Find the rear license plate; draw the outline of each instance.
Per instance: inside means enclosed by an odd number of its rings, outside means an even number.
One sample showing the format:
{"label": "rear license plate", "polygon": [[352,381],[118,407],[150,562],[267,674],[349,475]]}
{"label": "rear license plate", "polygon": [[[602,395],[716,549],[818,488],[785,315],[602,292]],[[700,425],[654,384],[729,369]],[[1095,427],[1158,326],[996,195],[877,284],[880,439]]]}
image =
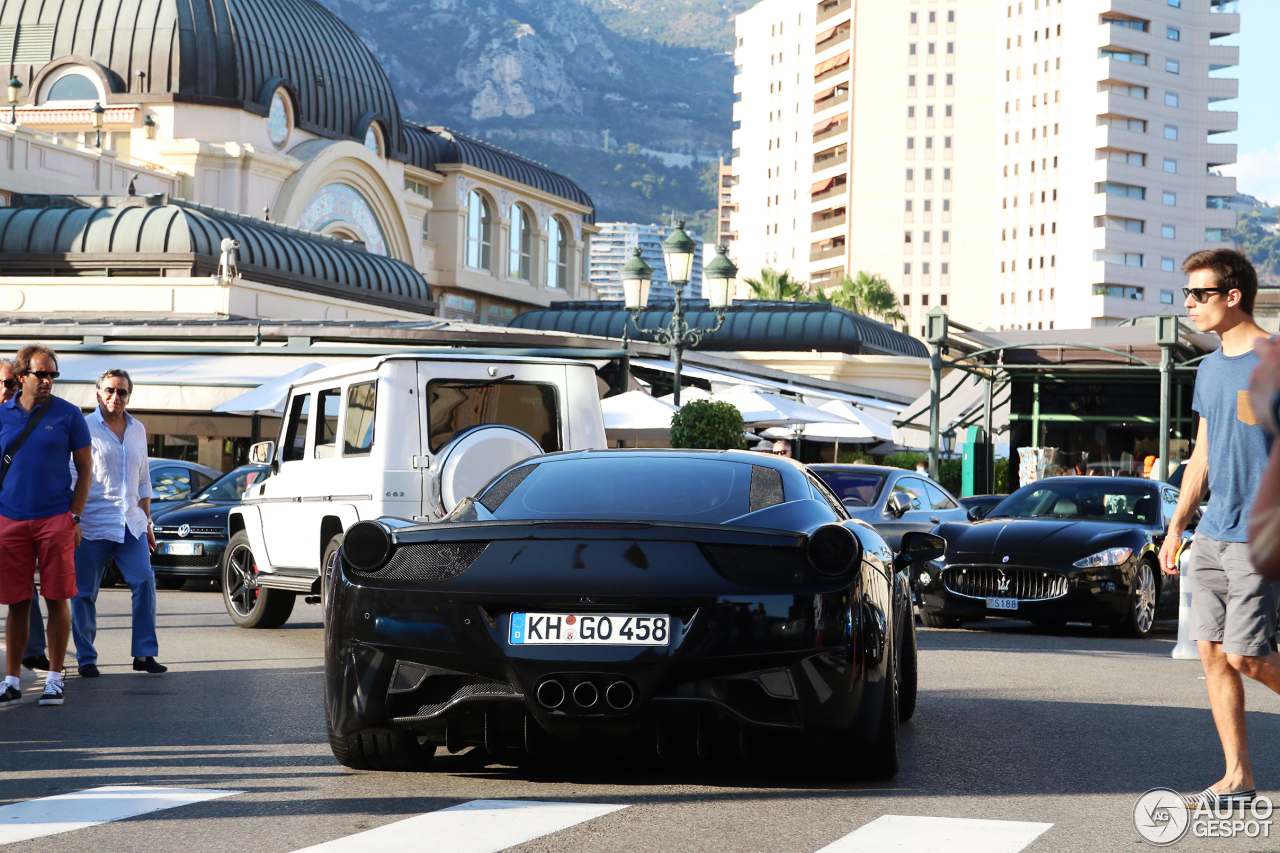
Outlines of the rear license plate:
{"label": "rear license plate", "polygon": [[1018,610],[1018,600],[1015,598],[986,598],[986,605],[988,609],[1001,610]]}
{"label": "rear license plate", "polygon": [[668,646],[670,631],[670,617],[665,615],[631,614],[512,613],[510,627],[510,644],[515,645],[548,644],[559,645],[617,645]]}
{"label": "rear license plate", "polygon": [[203,554],[203,544],[191,542],[168,542],[159,544],[158,549],[159,553],[174,555],[194,556]]}

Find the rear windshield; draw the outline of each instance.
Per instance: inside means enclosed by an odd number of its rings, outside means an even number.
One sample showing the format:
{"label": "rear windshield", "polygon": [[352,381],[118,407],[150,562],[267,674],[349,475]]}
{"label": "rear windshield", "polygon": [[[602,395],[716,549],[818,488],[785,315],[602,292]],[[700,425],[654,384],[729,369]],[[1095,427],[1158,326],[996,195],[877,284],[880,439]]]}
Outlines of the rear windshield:
{"label": "rear windshield", "polygon": [[456,435],[472,427],[490,424],[498,424],[513,427],[527,433],[548,453],[560,450],[558,399],[554,385],[516,381],[492,382],[465,380],[432,380],[427,385],[430,451],[435,454]]}
{"label": "rear windshield", "polygon": [[829,486],[847,507],[862,507],[873,506],[886,479],[885,475],[868,471],[822,469],[817,468],[813,471]]}
{"label": "rear windshield", "polygon": [[494,517],[502,520],[567,519],[633,521],[684,521],[696,523],[719,523],[750,512],[751,464],[711,460],[644,457],[631,459],[603,457],[542,462],[499,505]]}

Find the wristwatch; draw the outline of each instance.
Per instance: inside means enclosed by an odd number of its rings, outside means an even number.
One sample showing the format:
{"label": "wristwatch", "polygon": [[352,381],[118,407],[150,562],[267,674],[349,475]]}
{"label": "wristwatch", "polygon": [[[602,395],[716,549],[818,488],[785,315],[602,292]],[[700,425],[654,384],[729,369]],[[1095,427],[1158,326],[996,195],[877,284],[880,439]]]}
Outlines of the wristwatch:
{"label": "wristwatch", "polygon": [[81,516],[77,514],[73,514],[72,517],[74,525],[81,525]]}

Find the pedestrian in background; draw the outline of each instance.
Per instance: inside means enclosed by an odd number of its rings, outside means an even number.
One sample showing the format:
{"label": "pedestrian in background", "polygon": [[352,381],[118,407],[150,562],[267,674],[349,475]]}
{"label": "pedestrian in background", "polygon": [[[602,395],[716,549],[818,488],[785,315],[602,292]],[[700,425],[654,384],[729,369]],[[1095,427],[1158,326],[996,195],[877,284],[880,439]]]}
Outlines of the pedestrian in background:
{"label": "pedestrian in background", "polygon": [[1192,407],[1200,416],[1195,446],[1184,474],[1179,500],[1159,555],[1164,573],[1177,575],[1177,553],[1184,531],[1198,509],[1207,488],[1211,492],[1208,508],[1198,525],[1187,572],[1192,598],[1190,638],[1198,642],[1210,704],[1224,752],[1226,771],[1222,779],[1189,800],[1187,804],[1232,807],[1254,800],[1255,786],[1248,753],[1242,675],[1247,675],[1280,693],[1280,659],[1272,649],[1277,623],[1277,586],[1254,570],[1247,540],[1247,516],[1260,484],[1268,453],[1266,435],[1249,401],[1249,376],[1258,363],[1255,342],[1268,336],[1251,317],[1258,286],[1255,270],[1242,253],[1221,248],[1195,253],[1184,262],[1183,271],[1189,275],[1185,306],[1199,331],[1218,333],[1222,346],[1201,361],[1197,374]]}
{"label": "pedestrian in background", "polygon": [[[39,603],[39,596],[34,594],[34,586],[31,600],[29,631],[28,641],[22,656],[22,665],[28,669],[46,671],[50,668],[46,653],[44,622]],[[8,403],[15,396],[20,385],[14,369],[14,362],[10,359],[0,359],[0,404]]]}
{"label": "pedestrian in background", "polygon": [[[30,611],[37,560],[41,577],[40,593],[48,607],[48,654],[50,665],[40,705],[62,705],[64,700],[64,662],[70,631],[70,609],[67,602],[76,595],[74,551],[80,542],[80,516],[87,497],[92,463],[88,427],[78,407],[53,395],[53,382],[59,376],[56,353],[40,344],[22,347],[15,361],[15,372],[22,385],[14,399],[0,405],[0,561],[0,604],[9,606],[6,633],[6,679],[0,695],[0,706],[20,700],[20,661],[28,639]],[[70,467],[73,462],[79,479],[73,490]]]}
{"label": "pedestrian in background", "polygon": [[[1250,516],[1249,535],[1254,562],[1259,572],[1273,581],[1280,581],[1280,442],[1273,441],[1272,453]],[[1255,351],[1260,361],[1253,371],[1250,383],[1250,395],[1251,405],[1260,422],[1273,437],[1280,437],[1280,337],[1267,339],[1259,338],[1255,343]]]}
{"label": "pedestrian in background", "polygon": [[72,602],[72,624],[79,673],[83,678],[100,676],[94,644],[97,629],[96,600],[108,560],[113,558],[132,593],[132,650],[134,670],[157,674],[168,669],[154,660],[159,648],[156,630],[156,583],[149,556],[156,544],[150,521],[151,490],[146,432],[142,424],[125,411],[133,387],[128,372],[110,368],[97,381],[98,408],[86,417],[92,444],[92,478],[82,524],[84,538],[75,556],[77,594]]}

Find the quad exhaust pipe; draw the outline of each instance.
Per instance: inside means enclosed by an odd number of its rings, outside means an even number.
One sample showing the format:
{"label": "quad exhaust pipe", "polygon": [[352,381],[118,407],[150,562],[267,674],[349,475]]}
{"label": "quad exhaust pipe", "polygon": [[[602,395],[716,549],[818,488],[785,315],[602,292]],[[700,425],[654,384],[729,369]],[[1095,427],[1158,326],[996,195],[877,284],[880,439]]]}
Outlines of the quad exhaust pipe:
{"label": "quad exhaust pipe", "polygon": [[569,690],[560,678],[551,677],[540,682],[534,692],[536,700],[540,706],[548,710],[553,710],[563,707],[570,697],[576,707],[584,710],[595,708],[603,701],[613,711],[626,711],[636,702],[636,691],[628,682],[621,680],[614,681],[603,689],[596,682],[589,678],[580,681]]}

